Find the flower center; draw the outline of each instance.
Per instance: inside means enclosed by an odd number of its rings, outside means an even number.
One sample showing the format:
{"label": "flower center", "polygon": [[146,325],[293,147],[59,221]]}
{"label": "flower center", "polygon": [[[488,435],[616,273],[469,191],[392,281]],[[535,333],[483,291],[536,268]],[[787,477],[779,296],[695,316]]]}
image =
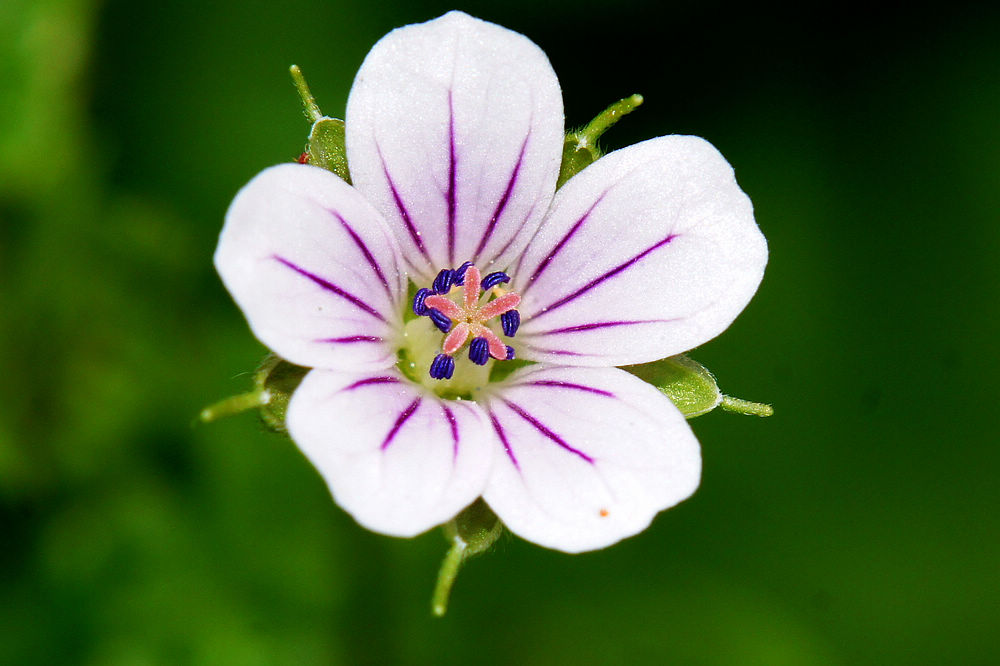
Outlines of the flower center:
{"label": "flower center", "polygon": [[429,374],[433,379],[451,379],[455,368],[455,354],[468,342],[468,358],[472,363],[482,366],[492,357],[499,360],[513,359],[515,354],[486,323],[498,317],[505,336],[513,338],[520,324],[520,316],[516,308],[520,301],[520,295],[500,287],[511,280],[504,272],[494,272],[483,276],[471,262],[466,262],[457,268],[441,270],[430,288],[421,288],[416,292],[413,302],[414,314],[428,317],[445,336],[441,346],[441,351],[430,365]]}

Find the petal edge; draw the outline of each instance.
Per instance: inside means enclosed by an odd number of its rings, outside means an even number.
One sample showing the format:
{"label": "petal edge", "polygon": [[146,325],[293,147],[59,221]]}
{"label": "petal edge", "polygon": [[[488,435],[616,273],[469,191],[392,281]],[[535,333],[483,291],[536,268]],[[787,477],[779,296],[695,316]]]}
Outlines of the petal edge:
{"label": "petal edge", "polygon": [[429,282],[438,268],[455,267],[469,259],[484,266],[516,257],[538,225],[552,197],[560,163],[563,129],[562,100],[557,80],[543,52],[525,36],[457,11],[431,21],[398,29],[381,39],[367,56],[355,80],[347,105],[347,149],[353,182],[392,223],[409,265],[420,279]]}
{"label": "petal edge", "polygon": [[534,366],[517,371],[490,399],[486,409],[506,456],[498,455],[483,499],[515,534],[540,545],[568,552],[581,552],[605,547],[644,530],[657,513],[693,494],[700,480],[700,454],[698,445],[683,416],[659,391],[618,368],[581,368]]}
{"label": "petal edge", "polygon": [[750,301],[762,278],[767,258],[767,244],[754,221],[751,202],[737,185],[731,167],[712,145],[698,137],[666,136],[609,153],[570,180],[558,192],[547,217],[518,266],[515,287],[522,294],[520,333],[524,359],[574,365],[623,365],[647,362],[684,352],[720,334]]}
{"label": "petal edge", "polygon": [[359,375],[320,370],[310,371],[291,399],[286,420],[291,437],[327,482],[336,502],[364,527],[388,535],[406,537],[417,535],[454,517],[481,494],[491,468],[495,444],[483,411],[474,403],[441,400],[405,379],[397,370]]}

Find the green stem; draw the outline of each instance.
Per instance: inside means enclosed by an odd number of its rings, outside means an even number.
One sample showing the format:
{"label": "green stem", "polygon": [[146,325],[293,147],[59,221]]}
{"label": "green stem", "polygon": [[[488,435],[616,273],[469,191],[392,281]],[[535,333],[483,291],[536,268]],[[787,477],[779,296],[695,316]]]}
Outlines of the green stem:
{"label": "green stem", "polygon": [[267,403],[270,397],[269,392],[265,390],[257,390],[250,392],[230,397],[204,408],[199,415],[201,422],[211,422],[223,417],[230,416],[252,409],[257,408]]}
{"label": "green stem", "polygon": [[577,133],[578,137],[586,137],[589,144],[593,145],[599,137],[625,115],[629,114],[643,103],[643,97],[636,93],[613,104],[591,121],[584,129]]}
{"label": "green stem", "polygon": [[297,65],[291,65],[289,69],[293,81],[302,101],[307,118],[314,123],[325,117],[321,111],[312,94],[301,70]]}
{"label": "green stem", "polygon": [[432,612],[437,617],[442,617],[446,614],[451,591],[466,552],[467,544],[460,538],[456,537],[442,562],[432,599]]}
{"label": "green stem", "polygon": [[767,417],[773,415],[774,411],[773,406],[766,404],[753,402],[725,395],[723,395],[720,407],[725,410],[745,415],[753,415],[763,417]]}

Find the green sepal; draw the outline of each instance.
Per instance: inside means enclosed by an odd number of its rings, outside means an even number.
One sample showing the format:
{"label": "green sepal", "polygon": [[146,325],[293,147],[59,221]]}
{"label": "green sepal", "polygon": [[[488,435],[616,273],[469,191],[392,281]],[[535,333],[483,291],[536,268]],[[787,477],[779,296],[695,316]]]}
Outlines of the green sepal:
{"label": "green sepal", "polygon": [[211,422],[223,417],[230,416],[252,409],[257,409],[260,417],[267,427],[278,432],[286,432],[285,419],[289,400],[309,369],[288,362],[273,354],[269,354],[254,373],[254,389],[248,392],[227,398],[203,409],[199,417],[202,422]]}
{"label": "green sepal", "polygon": [[462,564],[469,558],[485,552],[498,540],[503,531],[503,524],[486,503],[480,498],[443,526],[445,535],[451,545],[442,563],[432,599],[432,613],[439,618],[446,614],[451,590]]}
{"label": "green sepal", "polygon": [[561,166],[556,187],[559,188],[574,175],[578,173],[595,161],[601,156],[601,152],[597,146],[581,143],[578,133],[572,132],[567,134],[564,141]]}
{"label": "green sepal", "polygon": [[345,142],[345,124],[343,120],[328,117],[324,117],[314,123],[309,136],[309,141],[306,152],[308,157],[308,163],[325,169],[332,172],[350,185],[351,181],[347,161]]}
{"label": "green sepal", "polygon": [[323,114],[315,100],[298,65],[292,65],[289,70],[302,102],[305,115],[312,123],[306,151],[307,163],[320,167],[332,172],[346,182],[351,183],[347,160],[345,142],[345,124],[343,120],[332,118]]}
{"label": "green sepal", "polygon": [[669,398],[688,419],[710,412],[722,403],[722,395],[715,378],[709,370],[695,361],[683,355],[678,355],[649,363],[622,368],[656,387]]}
{"label": "green sepal", "polygon": [[747,415],[768,416],[773,415],[773,408],[768,404],[751,402],[722,394],[714,375],[706,368],[683,354],[647,364],[628,366],[622,368],[656,387],[669,398],[688,419],[705,414],[719,406],[725,410]]}
{"label": "green sepal", "polygon": [[565,182],[601,157],[603,153],[598,144],[599,137],[618,121],[621,117],[630,113],[643,103],[643,97],[637,94],[616,102],[596,117],[585,127],[577,131],[568,132],[564,140],[561,166],[556,185],[558,190]]}
{"label": "green sepal", "polygon": [[256,372],[254,378],[255,386],[265,394],[265,399],[258,411],[261,418],[270,429],[280,432],[286,432],[285,421],[287,408],[292,395],[310,369],[290,363],[271,353],[264,361]]}

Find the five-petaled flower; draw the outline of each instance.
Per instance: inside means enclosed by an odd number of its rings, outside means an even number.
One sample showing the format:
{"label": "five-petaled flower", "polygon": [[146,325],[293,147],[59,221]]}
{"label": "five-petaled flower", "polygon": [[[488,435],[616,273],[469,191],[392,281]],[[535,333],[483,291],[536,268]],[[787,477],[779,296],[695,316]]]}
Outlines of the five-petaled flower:
{"label": "five-petaled flower", "polygon": [[[324,476],[336,501],[362,525],[389,535],[412,536],[448,520],[481,496],[513,533],[544,546],[571,552],[601,548],[643,530],[658,512],[690,496],[700,481],[700,451],[683,415],[656,389],[616,366],[649,362],[689,350],[722,332],[749,301],[761,280],[768,250],[727,161],[703,139],[685,136],[659,137],[606,155],[555,190],[565,133],[559,84],[543,52],[524,36],[455,11],[428,23],[397,29],[375,45],[355,78],[346,111],[346,148],[353,186],[314,165],[288,164],[266,169],[241,190],[228,211],[215,259],[221,277],[262,343],[293,363],[312,368],[292,397],[287,416],[288,433]],[[513,356],[533,362],[510,373],[497,373]]]}

